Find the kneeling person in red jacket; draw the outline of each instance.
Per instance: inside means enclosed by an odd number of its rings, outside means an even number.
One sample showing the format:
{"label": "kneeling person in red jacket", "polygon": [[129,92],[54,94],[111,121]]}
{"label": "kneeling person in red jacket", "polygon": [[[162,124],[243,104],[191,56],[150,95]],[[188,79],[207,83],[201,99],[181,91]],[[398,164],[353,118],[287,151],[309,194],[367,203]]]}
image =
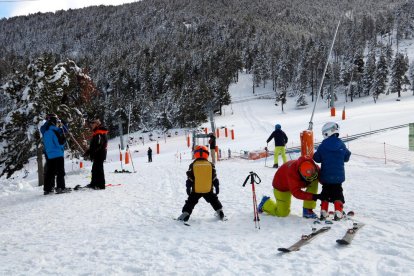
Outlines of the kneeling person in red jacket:
{"label": "kneeling person in red jacket", "polygon": [[[189,218],[195,206],[202,197],[212,206],[221,220],[224,220],[224,214],[222,210],[222,205],[217,196],[219,193],[219,180],[217,179],[215,167],[212,163],[207,160],[209,152],[206,146],[196,146],[194,152],[195,161],[191,163],[187,172],[186,190],[188,195],[188,197],[182,209],[182,213],[177,220],[188,221]],[[215,189],[215,194],[213,191],[213,185]]]}
{"label": "kneeling person in red jacket", "polygon": [[[303,207],[303,217],[308,218],[317,218],[317,215],[312,211],[316,206],[316,200],[320,199],[320,195],[316,194],[318,190],[318,184],[319,168],[310,157],[301,157],[296,160],[291,160],[281,166],[275,174],[273,180],[274,195],[276,199],[275,203],[270,197],[264,196],[261,201],[258,207],[259,212],[265,212],[271,215],[281,217],[287,217],[290,213],[291,199],[291,195],[298,199],[304,200]],[[301,190],[306,188],[306,191]]]}

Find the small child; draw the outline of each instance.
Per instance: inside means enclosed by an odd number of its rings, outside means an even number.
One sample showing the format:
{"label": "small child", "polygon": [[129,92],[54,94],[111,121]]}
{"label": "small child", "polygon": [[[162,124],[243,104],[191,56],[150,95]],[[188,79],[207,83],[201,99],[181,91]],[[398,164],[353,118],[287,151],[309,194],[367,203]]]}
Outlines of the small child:
{"label": "small child", "polygon": [[[217,178],[214,164],[208,161],[209,152],[206,146],[196,146],[194,152],[195,161],[190,164],[187,173],[186,190],[188,197],[182,209],[182,214],[176,220],[188,221],[191,214],[195,206],[202,197],[210,204],[216,212],[221,221],[222,220],[226,219],[222,210],[222,205],[218,198],[219,190],[219,181]],[[213,185],[215,189],[215,194],[213,191]]]}
{"label": "small child", "polygon": [[322,128],[322,134],[324,139],[315,152],[313,158],[316,163],[321,163],[320,182],[322,184],[321,201],[321,220],[328,218],[328,212],[329,202],[334,203],[335,213],[334,220],[340,220],[343,216],[343,206],[345,202],[343,194],[342,184],[345,180],[345,174],[344,163],[349,161],[351,153],[339,137],[339,125],[334,122],[327,122]]}

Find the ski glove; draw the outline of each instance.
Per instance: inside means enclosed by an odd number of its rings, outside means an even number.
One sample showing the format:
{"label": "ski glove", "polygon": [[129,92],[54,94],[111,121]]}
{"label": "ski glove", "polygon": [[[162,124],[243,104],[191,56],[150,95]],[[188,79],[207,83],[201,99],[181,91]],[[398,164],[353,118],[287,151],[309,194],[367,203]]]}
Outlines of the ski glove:
{"label": "ski glove", "polygon": [[215,190],[215,194],[218,195],[219,193],[219,180],[217,179],[216,178],[213,182],[213,183]]}
{"label": "ski glove", "polygon": [[186,191],[187,195],[190,195],[192,186],[192,182],[188,179],[187,178],[186,185]]}
{"label": "ski glove", "polygon": [[322,198],[321,194],[313,194],[312,197],[313,202],[314,201],[321,200]]}

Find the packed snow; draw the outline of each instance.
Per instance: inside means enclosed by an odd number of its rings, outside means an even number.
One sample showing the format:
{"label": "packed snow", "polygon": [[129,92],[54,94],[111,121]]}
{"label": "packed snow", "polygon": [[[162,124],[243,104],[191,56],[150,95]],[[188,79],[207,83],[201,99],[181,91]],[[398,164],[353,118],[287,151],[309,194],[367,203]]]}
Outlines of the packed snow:
{"label": "packed snow", "polygon": [[[296,252],[285,254],[277,252],[277,248],[290,246],[315,226],[312,220],[302,218],[302,201],[293,198],[290,217],[281,218],[260,214],[260,230],[253,223],[252,185],[241,186],[251,170],[256,172],[263,181],[256,186],[257,202],[265,195],[273,196],[271,181],[277,169],[270,168],[273,156],[256,160],[242,159],[247,152],[264,149],[268,137],[278,122],[289,137],[288,149],[300,145],[300,132],[308,128],[313,105],[310,99],[308,108],[296,109],[293,98],[289,98],[284,112],[275,103],[271,87],[259,88],[252,95],[250,75],[242,74],[238,83],[230,87],[234,103],[224,107],[223,116],[215,116],[215,125],[221,130],[217,143],[222,151],[222,160],[217,162],[216,167],[220,183],[219,197],[228,220],[224,222],[217,219],[211,206],[202,199],[195,208],[187,226],[174,220],[178,216],[187,197],[185,188],[186,172],[191,161],[191,152],[187,146],[187,130],[172,130],[170,137],[154,133],[150,142],[148,133],[133,133],[130,146],[133,164],[121,164],[118,151],[119,137],[110,141],[107,161],[105,167],[107,183],[120,184],[100,191],[90,190],[75,191],[65,194],[43,196],[42,187],[37,186],[37,165],[33,159],[19,174],[10,179],[0,179],[0,275],[263,275],[277,272],[285,275],[414,275],[414,241],[411,236],[414,231],[412,200],[414,196],[412,187],[414,175],[414,153],[408,150],[408,126],[375,134],[346,143],[352,153],[350,162],[346,164],[346,179],[344,183],[345,211],[355,210],[355,220],[367,224],[358,233],[350,246],[340,247],[335,241],[343,236],[351,221],[335,222],[330,230]],[[324,100],[319,100],[313,120],[314,142],[322,141],[321,126],[330,120],[340,123],[342,137],[414,122],[414,97],[407,91],[398,102],[395,95],[383,96],[375,105],[372,98],[357,98],[352,103],[340,98],[336,104],[336,117],[331,117],[328,105]],[[84,169],[68,154],[66,161],[66,186],[87,185],[90,180],[91,163],[84,160]],[[148,164],[146,155],[148,147],[153,148],[153,162]],[[288,159],[298,158],[298,153],[289,153]],[[133,173],[113,173],[123,168]],[[340,120],[345,105],[346,120]],[[230,130],[234,130],[235,140],[231,139]],[[199,143],[207,144],[207,140],[200,138]],[[271,141],[268,146],[272,152],[274,146]],[[210,129],[210,121],[203,126]],[[157,141],[161,151],[157,155]],[[225,138],[224,127],[229,130]]]}

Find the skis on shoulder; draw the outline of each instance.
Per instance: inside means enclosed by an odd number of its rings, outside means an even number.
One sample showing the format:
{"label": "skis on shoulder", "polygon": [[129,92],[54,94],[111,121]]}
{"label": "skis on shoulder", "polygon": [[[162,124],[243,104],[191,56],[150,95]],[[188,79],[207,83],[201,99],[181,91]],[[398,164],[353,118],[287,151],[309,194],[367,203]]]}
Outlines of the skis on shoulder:
{"label": "skis on shoulder", "polygon": [[336,242],[340,245],[350,245],[354,237],[360,228],[361,228],[365,225],[363,223],[355,222],[353,222],[353,226],[350,228],[348,228],[344,236],[340,239],[336,240]]}
{"label": "skis on shoulder", "polygon": [[301,247],[309,243],[319,235],[326,232],[332,228],[329,226],[325,226],[323,227],[318,229],[314,228],[312,229],[312,233],[306,235],[302,235],[302,236],[299,241],[298,241],[289,247],[287,248],[278,248],[278,251],[280,251],[284,253],[287,253],[295,251],[299,251]]}

